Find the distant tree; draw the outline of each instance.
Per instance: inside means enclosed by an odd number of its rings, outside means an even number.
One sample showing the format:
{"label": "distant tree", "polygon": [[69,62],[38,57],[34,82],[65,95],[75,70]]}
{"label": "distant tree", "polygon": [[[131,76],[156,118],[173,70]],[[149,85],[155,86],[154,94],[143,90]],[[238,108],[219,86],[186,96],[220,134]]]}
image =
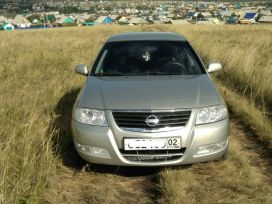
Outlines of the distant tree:
{"label": "distant tree", "polygon": [[11,9],[10,9],[6,10],[6,12],[4,14],[5,17],[10,18],[14,18],[17,14],[18,12]]}
{"label": "distant tree", "polygon": [[93,5],[92,7],[89,8],[88,13],[95,13],[96,9]]}
{"label": "distant tree", "polygon": [[67,6],[65,7],[60,9],[61,14],[62,13],[69,14],[74,13],[78,13],[79,11],[80,10],[76,7],[71,6]]}
{"label": "distant tree", "polygon": [[54,15],[42,15],[41,18],[41,22],[44,23],[52,23],[56,22],[56,19]]}
{"label": "distant tree", "polygon": [[30,22],[34,22],[32,21],[36,19],[39,20],[41,19],[41,16],[38,14],[34,14],[32,15],[27,17],[27,18]]}
{"label": "distant tree", "polygon": [[137,5],[136,8],[138,10],[147,10],[148,8],[148,6],[146,5]]}
{"label": "distant tree", "polygon": [[104,7],[104,10],[107,11],[113,11],[114,9],[114,8],[110,6],[108,6]]}

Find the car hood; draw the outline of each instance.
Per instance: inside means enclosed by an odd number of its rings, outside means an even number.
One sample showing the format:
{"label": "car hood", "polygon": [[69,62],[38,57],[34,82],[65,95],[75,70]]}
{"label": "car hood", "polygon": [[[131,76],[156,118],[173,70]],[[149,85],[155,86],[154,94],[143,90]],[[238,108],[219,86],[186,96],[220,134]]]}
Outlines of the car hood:
{"label": "car hood", "polygon": [[88,79],[78,105],[82,107],[88,108],[116,110],[121,109],[168,109],[191,108],[209,106],[219,104],[219,100],[217,92],[207,73],[202,75],[186,76],[137,76],[121,77],[117,76],[109,77],[96,77],[90,76]]}

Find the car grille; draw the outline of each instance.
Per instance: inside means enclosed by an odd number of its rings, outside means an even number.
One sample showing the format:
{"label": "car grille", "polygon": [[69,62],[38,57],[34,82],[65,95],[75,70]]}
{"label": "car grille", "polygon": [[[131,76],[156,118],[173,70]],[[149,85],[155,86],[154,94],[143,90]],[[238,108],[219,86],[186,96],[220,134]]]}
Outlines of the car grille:
{"label": "car grille", "polygon": [[[160,112],[122,112],[118,111],[114,112],[114,110],[112,113],[116,123],[121,129],[131,129],[138,130],[136,129],[152,130],[156,130],[164,128],[169,128],[182,127],[186,125],[189,120],[191,114],[191,110],[186,110],[182,111],[178,111]],[[152,115],[156,116],[159,120],[159,123],[153,126],[148,125],[145,121],[148,117]]]}
{"label": "car grille", "polygon": [[175,160],[180,158],[183,156],[186,149],[187,148],[180,148],[182,149],[174,150],[140,150],[142,151],[131,150],[128,151],[119,149],[125,159],[136,162],[158,162],[165,161],[163,162]]}

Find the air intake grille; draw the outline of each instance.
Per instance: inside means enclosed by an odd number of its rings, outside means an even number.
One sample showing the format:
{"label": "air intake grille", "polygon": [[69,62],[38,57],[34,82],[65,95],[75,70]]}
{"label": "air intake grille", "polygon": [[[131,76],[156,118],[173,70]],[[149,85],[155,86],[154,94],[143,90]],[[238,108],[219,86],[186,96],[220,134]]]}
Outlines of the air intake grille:
{"label": "air intake grille", "polygon": [[179,159],[183,156],[186,149],[187,148],[181,148],[183,149],[173,150],[148,150],[136,151],[132,150],[128,151],[120,149],[120,151],[125,159],[136,162],[152,162],[169,161]]}
{"label": "air intake grille", "polygon": [[[154,130],[162,128],[181,127],[186,125],[189,120],[191,113],[190,109],[185,111],[161,112],[112,112],[114,118],[117,125],[121,128],[139,128],[149,130]],[[146,122],[146,121],[149,116],[150,116],[154,117],[158,119],[158,123],[156,125],[152,125],[152,126]]]}

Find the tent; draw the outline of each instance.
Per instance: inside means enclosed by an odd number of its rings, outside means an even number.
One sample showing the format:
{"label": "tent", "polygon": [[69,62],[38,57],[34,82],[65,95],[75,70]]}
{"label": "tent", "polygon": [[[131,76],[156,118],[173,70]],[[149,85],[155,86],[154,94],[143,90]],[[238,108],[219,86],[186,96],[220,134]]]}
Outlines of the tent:
{"label": "tent", "polygon": [[73,18],[69,17],[68,17],[63,20],[63,24],[74,24],[75,22],[75,20]]}
{"label": "tent", "polygon": [[51,23],[56,21],[56,19],[55,15],[47,15],[46,19],[51,22]]}
{"label": "tent", "polygon": [[231,24],[237,24],[238,22],[238,20],[236,16],[229,16],[227,20],[226,19],[226,23]]}
{"label": "tent", "polygon": [[186,20],[181,19],[179,20],[173,20],[169,21],[172,23],[170,24],[177,25],[185,25],[190,23]]}
{"label": "tent", "polygon": [[251,13],[246,13],[244,17],[244,19],[248,19],[248,20],[252,19],[256,19],[255,18],[257,14],[252,12],[253,13],[249,12]]}
{"label": "tent", "polygon": [[240,3],[235,3],[234,6],[235,9],[241,9],[242,8],[242,4]]}
{"label": "tent", "polygon": [[140,24],[148,24],[148,22],[144,19],[140,17],[135,17],[131,18],[132,19],[128,22],[131,24],[137,25]]}
{"label": "tent", "polygon": [[8,31],[12,30],[16,29],[15,28],[12,24],[6,23],[3,28],[4,28],[4,30]]}
{"label": "tent", "polygon": [[74,17],[73,19],[71,16],[66,17],[68,16],[63,16],[57,20],[57,23],[63,25],[74,25],[75,23]]}
{"label": "tent", "polygon": [[86,26],[94,26],[95,24],[95,22],[90,21],[86,21],[81,25]]}
{"label": "tent", "polygon": [[95,22],[95,23],[100,24],[112,24],[113,22],[113,20],[108,16],[100,16]]}
{"label": "tent", "polygon": [[36,19],[35,19],[31,22],[34,24],[40,24],[42,22],[40,20]]}
{"label": "tent", "polygon": [[124,16],[120,18],[118,22],[122,24],[124,24],[128,23],[129,20]]}
{"label": "tent", "polygon": [[17,25],[17,27],[22,28],[27,28],[31,26],[31,24],[24,16],[20,15],[16,15],[15,18],[10,22],[13,24]]}
{"label": "tent", "polygon": [[262,16],[258,21],[262,23],[272,23],[272,16]]}

